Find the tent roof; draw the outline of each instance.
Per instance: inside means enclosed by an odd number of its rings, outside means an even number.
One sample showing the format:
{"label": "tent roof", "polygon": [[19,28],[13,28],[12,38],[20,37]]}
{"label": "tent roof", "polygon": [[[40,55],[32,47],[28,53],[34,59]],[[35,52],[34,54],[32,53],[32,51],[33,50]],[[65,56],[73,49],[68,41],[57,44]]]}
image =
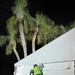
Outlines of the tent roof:
{"label": "tent roof", "polygon": [[24,58],[18,62],[14,64],[16,65],[13,66],[22,65],[34,64],[39,63],[47,63],[56,62],[63,61],[74,60],[74,56],[75,42],[75,28],[72,29],[59,37],[51,42],[47,44],[33,53],[29,55],[25,58]]}

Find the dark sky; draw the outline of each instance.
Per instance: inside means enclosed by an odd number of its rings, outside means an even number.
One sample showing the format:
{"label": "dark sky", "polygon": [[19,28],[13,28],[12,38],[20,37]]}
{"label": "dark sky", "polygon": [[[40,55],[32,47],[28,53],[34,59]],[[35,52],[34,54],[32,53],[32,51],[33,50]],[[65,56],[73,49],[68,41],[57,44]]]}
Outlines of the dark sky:
{"label": "dark sky", "polygon": [[[53,1],[47,0],[29,0],[29,4],[28,7],[31,15],[34,16],[35,16],[35,15],[37,11],[41,12],[46,15],[50,17],[49,18],[53,20],[55,23],[55,24],[59,24],[60,26],[60,24],[67,25],[71,22],[74,21],[75,17],[75,10],[74,12],[75,8],[74,3],[72,0],[67,2],[61,0],[57,2],[58,1],[51,0]],[[0,34],[2,34],[6,35],[6,20],[12,16],[11,7],[13,6],[14,2],[14,0],[1,0],[0,3]],[[0,58],[3,60],[5,60],[5,56],[3,51],[1,51],[5,48],[0,48],[1,52],[0,50]],[[10,59],[6,57],[7,59],[6,60]],[[12,61],[11,57],[10,55],[10,58]]]}
{"label": "dark sky", "polygon": [[61,24],[65,25],[68,24],[75,19],[75,9],[74,2],[71,0],[70,2],[70,0],[66,2],[67,1],[62,0],[56,1],[58,0],[28,0],[31,2],[29,4],[30,8],[29,6],[30,10],[30,12],[33,16],[35,12],[36,14],[36,10],[37,11],[43,12],[46,16],[47,15],[54,21],[55,21],[56,24]]}
{"label": "dark sky", "polygon": [[[29,4],[28,2],[29,6],[28,7],[31,15],[34,16],[35,15],[37,11],[43,12],[44,14],[49,16],[53,21],[55,21],[56,24],[64,24],[64,25],[69,23],[74,20],[75,16],[75,10],[74,12],[75,8],[74,3],[72,0],[67,2],[60,0],[61,1],[50,0],[52,1],[48,0],[29,0]],[[0,28],[3,27],[4,27],[5,21],[12,15],[11,8],[12,7],[15,0],[1,0],[0,3]],[[4,26],[1,26],[2,25]]]}

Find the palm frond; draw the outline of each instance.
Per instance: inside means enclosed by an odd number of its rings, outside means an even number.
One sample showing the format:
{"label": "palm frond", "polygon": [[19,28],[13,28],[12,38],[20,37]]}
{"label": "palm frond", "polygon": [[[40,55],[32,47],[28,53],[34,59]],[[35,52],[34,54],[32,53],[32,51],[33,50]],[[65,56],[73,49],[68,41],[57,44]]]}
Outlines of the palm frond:
{"label": "palm frond", "polygon": [[6,47],[6,55],[10,55],[12,52],[12,48],[11,44],[8,44]]}
{"label": "palm frond", "polygon": [[68,28],[71,29],[75,27],[75,21],[74,21],[70,23]]}
{"label": "palm frond", "polygon": [[17,9],[21,7],[23,7],[21,8],[27,7],[28,3],[27,5],[28,0],[15,0],[14,4]]}
{"label": "palm frond", "polygon": [[4,46],[2,45],[6,44],[7,40],[7,37],[3,35],[0,35],[0,46]]}
{"label": "palm frond", "polygon": [[28,10],[27,10],[24,17],[24,29],[26,34],[31,31],[32,32],[34,28],[35,24],[35,19],[30,15]]}
{"label": "palm frond", "polygon": [[60,34],[61,35],[66,32],[67,32],[66,26],[65,28],[63,25],[60,25],[59,29],[60,28],[59,30]]}
{"label": "palm frond", "polygon": [[38,45],[42,43],[42,35],[39,33],[37,36],[37,43]]}
{"label": "palm frond", "polygon": [[31,41],[32,39],[33,33],[31,32],[26,35],[26,40]]}
{"label": "palm frond", "polygon": [[15,0],[14,5],[14,7],[12,7],[12,10],[15,15],[18,19],[22,19],[24,17],[24,13],[25,9],[24,11],[25,7],[27,7],[28,4],[27,3],[28,0]]}
{"label": "palm frond", "polygon": [[16,25],[17,21],[13,15],[11,18],[10,18],[6,21],[7,25],[6,30],[7,28],[8,34],[12,34],[10,35],[14,36],[18,33],[18,29]]}

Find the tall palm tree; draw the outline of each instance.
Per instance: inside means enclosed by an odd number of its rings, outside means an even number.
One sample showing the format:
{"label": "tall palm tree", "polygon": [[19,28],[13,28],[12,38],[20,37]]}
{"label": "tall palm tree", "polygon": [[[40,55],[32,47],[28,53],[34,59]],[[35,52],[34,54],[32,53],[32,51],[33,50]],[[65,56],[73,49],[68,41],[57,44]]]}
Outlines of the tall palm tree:
{"label": "tall palm tree", "polygon": [[[14,52],[16,56],[18,61],[20,60],[20,57],[16,49],[16,43],[20,41],[17,40],[19,39],[16,35],[17,35],[18,31],[16,27],[16,22],[17,22],[14,16],[13,16],[6,21],[7,27],[6,25],[7,30],[7,34],[8,32],[7,36],[5,36],[1,35],[0,38],[0,46],[4,46],[2,45],[6,44],[6,54],[8,55],[12,53],[13,52]],[[17,39],[17,38],[18,38],[18,39]]]}
{"label": "tall palm tree", "polygon": [[32,41],[32,49],[34,53],[35,51],[35,45],[37,39],[37,44],[43,43],[45,45],[47,41],[48,35],[50,31],[51,26],[49,24],[50,21],[48,17],[42,14],[37,13],[36,16],[35,20],[35,24],[33,36]]}
{"label": "tall palm tree", "polygon": [[20,58],[20,57],[16,49],[16,43],[17,39],[16,39],[18,31],[16,27],[16,22],[17,22],[14,16],[13,16],[6,21],[7,25],[7,28],[6,26],[8,34],[7,39],[9,42],[9,43],[6,47],[6,52],[7,54],[10,53],[13,49],[13,51],[15,54],[19,62]]}
{"label": "tall palm tree", "polygon": [[27,55],[27,49],[25,37],[24,32],[24,28],[23,30],[24,25],[23,20],[24,22],[24,15],[26,11],[25,10],[27,6],[27,0],[15,0],[14,4],[16,5],[13,7],[12,6],[12,10],[18,22],[19,29],[21,41],[22,43],[24,53],[24,57],[28,56]]}

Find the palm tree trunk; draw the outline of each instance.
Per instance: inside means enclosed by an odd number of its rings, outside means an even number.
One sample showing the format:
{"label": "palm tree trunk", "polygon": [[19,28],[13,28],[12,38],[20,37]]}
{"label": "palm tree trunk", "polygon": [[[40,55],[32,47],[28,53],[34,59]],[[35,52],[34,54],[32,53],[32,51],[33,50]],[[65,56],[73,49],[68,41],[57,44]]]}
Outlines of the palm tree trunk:
{"label": "palm tree trunk", "polygon": [[16,49],[16,41],[13,39],[11,42],[11,44],[13,48],[13,52],[14,52],[16,56],[18,61],[20,60],[20,58],[18,53]]}
{"label": "palm tree trunk", "polygon": [[23,30],[23,26],[21,22],[19,25],[19,28],[20,36],[23,48],[24,56],[25,58],[27,55],[27,49],[26,42]]}
{"label": "palm tree trunk", "polygon": [[37,33],[34,33],[32,40],[32,52],[35,52],[35,45],[36,37]]}
{"label": "palm tree trunk", "polygon": [[13,50],[16,56],[18,61],[20,61],[20,58],[17,51],[15,47],[13,47]]}

